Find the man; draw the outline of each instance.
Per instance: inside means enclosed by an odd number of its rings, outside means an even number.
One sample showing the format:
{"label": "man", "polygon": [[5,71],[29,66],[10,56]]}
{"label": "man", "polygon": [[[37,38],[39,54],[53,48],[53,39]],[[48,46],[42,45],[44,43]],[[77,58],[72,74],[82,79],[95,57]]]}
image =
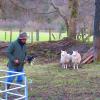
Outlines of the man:
{"label": "man", "polygon": [[[8,59],[9,60],[8,63],[8,69],[9,71],[20,72],[24,72],[24,66],[23,68],[25,61],[25,59],[27,51],[26,46],[27,34],[28,33],[24,32],[20,34],[19,35],[19,36],[17,40],[11,43],[8,47],[7,53]],[[17,77],[17,83],[20,84],[24,81],[23,80],[24,76],[22,75],[18,76]],[[13,77],[9,77],[7,78],[7,82],[13,82],[14,78],[15,79],[14,75]],[[8,75],[12,75],[15,73],[9,72],[8,71]],[[9,89],[10,88],[10,84],[7,84],[7,88]]]}

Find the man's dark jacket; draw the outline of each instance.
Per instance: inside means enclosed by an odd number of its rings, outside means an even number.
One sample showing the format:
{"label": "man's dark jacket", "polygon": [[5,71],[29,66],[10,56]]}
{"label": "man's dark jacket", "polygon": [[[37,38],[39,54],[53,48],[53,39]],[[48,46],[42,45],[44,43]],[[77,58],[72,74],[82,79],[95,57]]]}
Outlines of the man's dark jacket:
{"label": "man's dark jacket", "polygon": [[[21,46],[18,40],[17,40],[13,42],[8,46],[7,53],[9,59],[8,63],[8,67],[11,69],[16,69],[17,71],[21,71],[23,69],[24,61],[26,56],[27,48],[26,50],[26,45]],[[19,65],[15,65],[14,60],[17,59],[19,60]]]}

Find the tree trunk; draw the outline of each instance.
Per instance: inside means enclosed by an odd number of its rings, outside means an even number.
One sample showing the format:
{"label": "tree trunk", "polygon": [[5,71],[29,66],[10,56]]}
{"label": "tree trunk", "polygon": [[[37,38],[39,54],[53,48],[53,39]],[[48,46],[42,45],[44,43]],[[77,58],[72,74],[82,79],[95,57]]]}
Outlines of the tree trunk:
{"label": "tree trunk", "polygon": [[76,39],[76,27],[77,23],[76,22],[76,18],[71,18],[69,24],[69,31],[70,33],[69,37]]}
{"label": "tree trunk", "polygon": [[100,3],[100,0],[95,0],[96,8],[95,9],[95,13],[94,26],[94,45],[95,55],[95,59],[96,61],[100,61],[100,5],[99,7]]}
{"label": "tree trunk", "polygon": [[69,37],[76,39],[76,30],[77,22],[78,12],[79,4],[79,0],[69,0],[69,7],[71,12],[69,24],[69,30],[70,34]]}
{"label": "tree trunk", "polygon": [[94,50],[95,50],[94,54],[95,58],[93,58],[97,61],[100,61],[100,37],[94,37]]}
{"label": "tree trunk", "polygon": [[67,19],[68,18],[64,19],[66,25],[67,33],[68,38],[70,36],[69,27],[69,23]]}

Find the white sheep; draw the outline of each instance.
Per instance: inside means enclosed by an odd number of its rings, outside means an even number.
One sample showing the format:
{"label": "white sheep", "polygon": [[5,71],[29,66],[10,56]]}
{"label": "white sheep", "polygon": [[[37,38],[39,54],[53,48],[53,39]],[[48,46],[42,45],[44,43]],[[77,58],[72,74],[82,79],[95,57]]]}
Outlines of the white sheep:
{"label": "white sheep", "polygon": [[71,54],[71,59],[73,66],[74,70],[76,67],[78,70],[78,67],[81,61],[81,57],[80,53],[77,52],[79,51],[73,51],[72,56]]}
{"label": "white sheep", "polygon": [[60,62],[62,66],[62,67],[67,69],[68,65],[68,63],[69,63],[71,59],[71,55],[66,52],[68,51],[65,51],[61,50],[61,55]]}

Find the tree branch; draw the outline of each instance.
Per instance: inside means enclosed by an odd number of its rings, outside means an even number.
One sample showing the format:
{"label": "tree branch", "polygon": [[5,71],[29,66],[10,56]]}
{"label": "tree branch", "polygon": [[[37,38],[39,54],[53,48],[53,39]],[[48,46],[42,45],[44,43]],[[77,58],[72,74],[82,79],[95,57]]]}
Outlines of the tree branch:
{"label": "tree branch", "polygon": [[53,2],[53,0],[50,0],[51,6],[53,6],[53,7],[59,14],[63,19],[64,20],[67,27],[67,31],[69,31],[69,26],[68,21],[66,16],[62,15],[59,9]]}
{"label": "tree branch", "polygon": [[52,0],[50,0],[51,6],[53,6],[53,7],[59,14],[64,20],[66,20],[66,16],[62,15],[58,7],[54,4]]}
{"label": "tree branch", "polygon": [[[29,12],[30,11],[32,11],[36,9],[37,8],[26,8],[19,5],[12,0],[9,0],[12,4],[19,8],[20,8]],[[43,13],[45,12],[34,12],[34,14],[49,14],[57,12],[56,9],[55,11],[47,12]]]}
{"label": "tree branch", "polygon": [[29,8],[23,7],[18,4],[13,0],[9,0],[12,4],[20,8],[30,10],[37,9],[35,8]]}

